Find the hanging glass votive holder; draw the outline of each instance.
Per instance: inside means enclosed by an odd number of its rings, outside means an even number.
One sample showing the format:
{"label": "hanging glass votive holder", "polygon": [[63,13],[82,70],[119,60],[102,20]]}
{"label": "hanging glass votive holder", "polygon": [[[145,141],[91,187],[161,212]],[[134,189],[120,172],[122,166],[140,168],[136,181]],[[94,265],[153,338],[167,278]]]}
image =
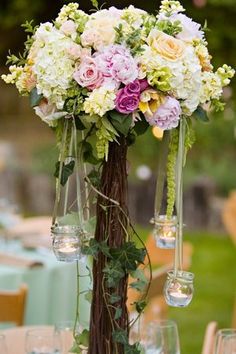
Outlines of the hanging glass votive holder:
{"label": "hanging glass votive holder", "polygon": [[67,262],[71,262],[79,260],[82,257],[81,250],[82,241],[85,236],[83,230],[79,226],[75,225],[64,225],[62,226],[52,226],[51,231],[52,239],[52,244],[53,250],[57,260]]}
{"label": "hanging glass votive holder", "polygon": [[154,225],[153,235],[155,239],[156,243],[156,246],[163,249],[173,249],[175,248],[176,238],[178,230],[177,216],[168,217],[167,215],[157,215],[159,216],[155,217],[153,221]]}
{"label": "hanging glass votive holder", "polygon": [[164,293],[165,299],[168,305],[175,307],[184,307],[188,306],[192,299],[194,290],[193,283],[194,275],[193,273],[180,270],[175,273],[173,269],[166,274],[168,274],[164,289]]}

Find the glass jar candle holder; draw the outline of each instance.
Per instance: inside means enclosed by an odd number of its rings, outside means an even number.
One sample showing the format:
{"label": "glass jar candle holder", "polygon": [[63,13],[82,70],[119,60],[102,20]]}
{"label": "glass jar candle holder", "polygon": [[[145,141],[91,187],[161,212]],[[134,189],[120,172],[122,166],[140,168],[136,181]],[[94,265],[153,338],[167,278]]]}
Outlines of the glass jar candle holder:
{"label": "glass jar candle holder", "polygon": [[155,217],[153,221],[154,225],[153,235],[155,239],[156,243],[156,246],[163,249],[171,249],[175,248],[176,240],[176,238],[178,230],[177,217],[175,216],[170,217],[170,218],[165,215],[157,215],[159,216]]}
{"label": "glass jar candle holder", "polygon": [[81,248],[82,240],[84,236],[84,232],[79,226],[73,225],[64,225],[62,226],[52,226],[51,230],[53,250],[56,257],[59,261],[71,262],[79,260],[81,257]]}
{"label": "glass jar candle holder", "polygon": [[173,270],[172,270],[167,273],[168,274],[164,289],[164,293],[165,299],[168,305],[175,307],[184,307],[188,306],[192,299],[194,290],[193,284],[194,274],[189,272],[179,270],[176,274]]}

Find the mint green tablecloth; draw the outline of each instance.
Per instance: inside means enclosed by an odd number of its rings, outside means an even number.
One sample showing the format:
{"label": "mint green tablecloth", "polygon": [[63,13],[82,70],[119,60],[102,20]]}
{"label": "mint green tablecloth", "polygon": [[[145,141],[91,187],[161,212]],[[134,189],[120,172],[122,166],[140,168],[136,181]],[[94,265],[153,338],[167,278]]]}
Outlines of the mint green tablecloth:
{"label": "mint green tablecloth", "polygon": [[[7,266],[0,264],[0,290],[11,290],[18,289],[21,283],[27,283],[29,290],[26,307],[25,320],[25,325],[38,325],[43,324],[48,325],[52,325],[61,321],[74,319],[76,303],[76,263],[70,263],[58,262],[53,254],[48,251],[27,251],[21,248],[20,245],[13,244],[7,247],[7,252],[13,252],[17,255],[44,262],[44,266],[31,269],[27,268]],[[80,306],[80,315],[83,323],[88,322],[89,314],[89,304],[81,295]],[[80,280],[80,292],[89,289],[89,277],[82,277]],[[80,262],[80,274],[88,274],[85,263]]]}

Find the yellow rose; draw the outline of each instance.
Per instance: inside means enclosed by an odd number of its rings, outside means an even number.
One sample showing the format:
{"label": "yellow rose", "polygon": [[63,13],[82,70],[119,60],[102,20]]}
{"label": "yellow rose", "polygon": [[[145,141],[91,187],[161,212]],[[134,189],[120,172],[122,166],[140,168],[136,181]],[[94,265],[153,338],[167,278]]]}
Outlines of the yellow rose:
{"label": "yellow rose", "polygon": [[153,50],[159,54],[164,58],[173,61],[177,60],[182,57],[185,50],[185,44],[180,40],[166,34],[156,29],[152,29],[147,39],[147,42],[152,49]]}
{"label": "yellow rose", "polygon": [[139,109],[140,109],[142,113],[147,115],[148,116],[152,116],[157,110],[160,106],[162,104],[165,102],[165,96],[159,93],[153,89],[145,89],[147,90],[143,91],[140,97]]}

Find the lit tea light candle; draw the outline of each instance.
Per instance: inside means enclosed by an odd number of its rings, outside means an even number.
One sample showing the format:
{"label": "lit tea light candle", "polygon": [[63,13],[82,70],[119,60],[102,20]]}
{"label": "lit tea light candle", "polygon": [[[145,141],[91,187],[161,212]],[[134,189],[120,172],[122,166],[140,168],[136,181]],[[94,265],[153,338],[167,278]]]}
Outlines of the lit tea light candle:
{"label": "lit tea light candle", "polygon": [[58,250],[59,252],[68,254],[76,252],[77,250],[74,246],[69,244],[65,244],[64,247],[62,247]]}
{"label": "lit tea light candle", "polygon": [[157,247],[165,249],[171,249],[175,248],[176,238],[178,228],[177,223],[177,218],[173,215],[170,219],[168,216],[164,215],[160,215],[153,219],[154,226],[153,235],[155,239]]}
{"label": "lit tea light candle", "polygon": [[53,249],[54,253],[59,261],[71,262],[75,261],[80,260],[81,254],[81,238],[85,235],[80,227],[68,225],[64,226],[58,226],[52,227]]}
{"label": "lit tea light candle", "polygon": [[165,226],[164,225],[162,232],[160,230],[159,235],[159,236],[157,239],[157,246],[161,247],[170,248],[175,248],[176,234],[176,232],[170,228]]}
{"label": "lit tea light candle", "polygon": [[172,291],[174,292],[169,292],[169,296],[170,300],[174,305],[181,306],[185,306],[189,301],[189,297],[188,295],[183,293],[179,291]]}

